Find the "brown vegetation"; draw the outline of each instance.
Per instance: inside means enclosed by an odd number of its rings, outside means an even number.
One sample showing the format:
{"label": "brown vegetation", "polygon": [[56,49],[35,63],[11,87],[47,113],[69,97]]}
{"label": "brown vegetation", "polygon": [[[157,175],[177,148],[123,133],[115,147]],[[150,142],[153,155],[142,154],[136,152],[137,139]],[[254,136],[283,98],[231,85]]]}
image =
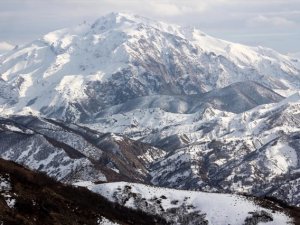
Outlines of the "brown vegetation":
{"label": "brown vegetation", "polygon": [[24,224],[29,225],[41,224],[46,225],[66,224],[71,225],[82,224],[91,225],[98,224],[99,218],[104,217],[120,224],[166,224],[162,219],[148,215],[142,212],[129,209],[109,202],[104,198],[91,192],[84,188],[79,188],[62,184],[48,177],[44,174],[31,171],[15,163],[0,159],[0,175],[4,175],[9,174],[12,187],[11,194],[15,193],[16,202],[14,208],[9,208],[6,204],[2,195],[0,195],[0,220],[5,225],[20,225]]}

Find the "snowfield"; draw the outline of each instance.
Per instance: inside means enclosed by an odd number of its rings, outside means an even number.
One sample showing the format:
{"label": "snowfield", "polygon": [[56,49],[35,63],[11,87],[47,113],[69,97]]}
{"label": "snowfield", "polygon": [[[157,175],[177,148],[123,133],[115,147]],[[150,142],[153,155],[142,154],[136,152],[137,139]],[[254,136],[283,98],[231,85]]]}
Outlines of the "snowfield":
{"label": "snowfield", "polygon": [[[241,196],[225,194],[204,193],[204,192],[185,191],[155,187],[146,185],[122,182],[100,184],[96,185],[83,183],[78,183],[74,184],[78,186],[85,186],[90,190],[103,196],[113,202],[117,202],[125,206],[130,208],[142,210],[151,214],[163,215],[166,213],[165,218],[174,224],[184,224],[180,222],[179,215],[172,214],[172,209],[176,208],[185,211],[187,217],[190,216],[190,220],[187,224],[193,224],[193,217],[197,218],[195,214],[203,216],[203,221],[207,221],[210,225],[222,225],[226,224],[237,225],[245,224],[246,218],[251,218],[254,213],[268,215],[271,219],[267,219],[258,224],[282,225],[291,223],[290,218],[285,214],[261,207],[253,201]],[[194,224],[201,224],[199,219],[198,223]]]}

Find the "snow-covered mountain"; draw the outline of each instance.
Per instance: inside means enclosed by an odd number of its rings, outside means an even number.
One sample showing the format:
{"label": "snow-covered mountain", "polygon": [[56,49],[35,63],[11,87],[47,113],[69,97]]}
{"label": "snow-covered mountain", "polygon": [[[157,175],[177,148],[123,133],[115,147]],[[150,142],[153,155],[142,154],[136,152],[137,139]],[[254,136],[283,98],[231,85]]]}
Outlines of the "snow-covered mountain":
{"label": "snow-covered mountain", "polygon": [[67,182],[83,181],[131,181],[182,189],[243,193],[255,195],[276,197],[291,205],[300,205],[300,125],[300,60],[277,53],[273,50],[261,47],[250,47],[213,38],[198,30],[155,21],[138,16],[119,13],[112,13],[90,24],[84,23],[78,26],[52,32],[43,37],[0,57],[0,110],[2,117],[0,123],[0,156],[46,172],[50,175]]}
{"label": "snow-covered mountain", "polygon": [[249,47],[220,40],[209,36],[198,30],[150,20],[142,17],[118,13],[113,13],[99,19],[91,25],[85,23],[75,27],[52,32],[39,39],[23,47],[12,51],[1,57],[0,62],[0,74],[6,88],[13,93],[1,108],[6,113],[30,112],[63,119],[70,121],[80,121],[84,119],[93,119],[94,115],[111,106],[139,97],[153,95],[185,95],[200,94],[218,88],[222,88],[236,82],[252,80],[258,82],[283,94],[300,87],[300,62],[295,61],[270,49],[259,47]]}

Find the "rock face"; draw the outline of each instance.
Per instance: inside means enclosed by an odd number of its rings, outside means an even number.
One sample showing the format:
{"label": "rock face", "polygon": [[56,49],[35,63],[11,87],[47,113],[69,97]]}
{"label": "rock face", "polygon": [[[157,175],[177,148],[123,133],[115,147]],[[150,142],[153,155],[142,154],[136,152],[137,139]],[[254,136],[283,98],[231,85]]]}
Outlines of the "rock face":
{"label": "rock face", "polygon": [[[52,32],[39,39],[0,57],[0,109],[2,117],[0,121],[0,156],[42,171],[65,182],[86,181],[132,181],[182,189],[240,193],[276,197],[291,205],[300,206],[300,159],[300,126],[300,96],[300,61],[291,57],[282,55],[270,49],[259,47],[249,47],[213,38],[197,30],[150,20],[142,17],[117,13],[113,13],[99,19],[94,24],[83,24],[76,27]],[[249,224],[253,222],[250,215]]]}

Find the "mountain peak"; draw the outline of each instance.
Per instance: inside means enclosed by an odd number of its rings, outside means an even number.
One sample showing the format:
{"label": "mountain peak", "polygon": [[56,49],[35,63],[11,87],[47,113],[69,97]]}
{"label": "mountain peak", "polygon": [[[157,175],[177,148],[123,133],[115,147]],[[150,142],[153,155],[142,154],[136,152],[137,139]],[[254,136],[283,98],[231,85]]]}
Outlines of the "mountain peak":
{"label": "mountain peak", "polygon": [[137,19],[142,17],[132,14],[116,12],[113,12],[103,16],[96,20],[92,26],[93,27],[101,26],[106,25],[115,25],[123,23],[136,23]]}
{"label": "mountain peak", "polygon": [[185,35],[181,32],[185,29],[183,29],[178,25],[167,23],[160,21],[151,19],[141,16],[135,14],[127,13],[113,12],[101,17],[95,21],[91,27],[95,30],[105,31],[106,30],[119,28],[127,30],[130,28],[135,30],[136,29],[140,27],[140,25],[153,28],[159,30],[163,32],[169,33],[182,37]]}

